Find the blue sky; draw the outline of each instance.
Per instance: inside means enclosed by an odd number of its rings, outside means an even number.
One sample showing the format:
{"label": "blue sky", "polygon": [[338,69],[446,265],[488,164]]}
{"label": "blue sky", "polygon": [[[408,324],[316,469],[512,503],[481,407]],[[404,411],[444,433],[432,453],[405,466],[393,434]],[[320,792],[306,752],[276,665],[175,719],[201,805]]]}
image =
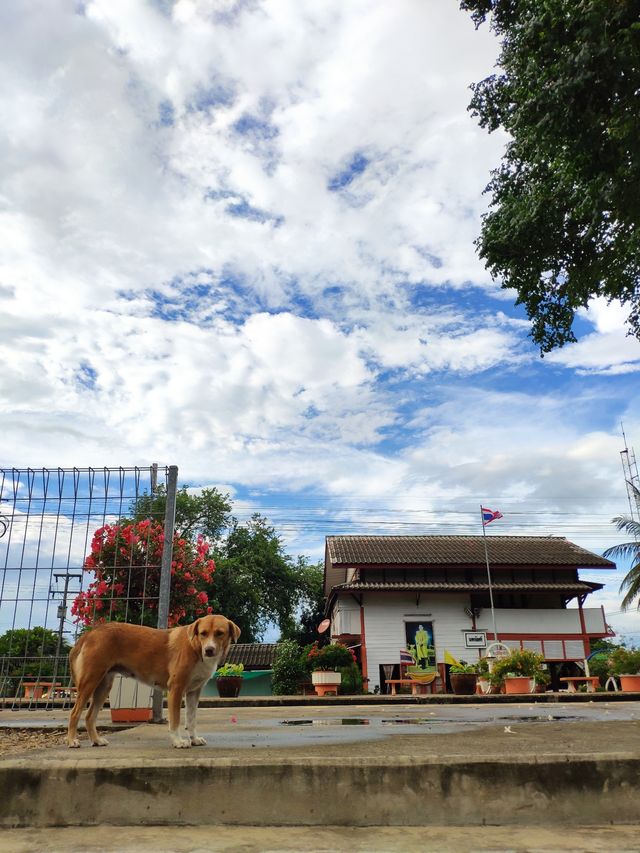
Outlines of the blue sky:
{"label": "blue sky", "polygon": [[[598,552],[619,539],[609,519],[628,510],[620,461],[620,422],[640,451],[639,342],[626,336],[620,306],[595,303],[579,318],[579,342],[542,359],[529,340],[526,316],[483,268],[474,252],[490,169],[498,165],[505,137],[480,130],[467,112],[469,85],[492,72],[497,49],[486,27],[477,32],[454,0],[265,1],[189,0],[158,2],[36,0],[1,4],[0,173],[1,464],[9,467],[178,464],[182,483],[218,485],[233,494],[239,515],[262,509],[281,529],[291,552],[321,556],[324,534],[342,532],[477,532],[480,501],[503,510],[499,532],[565,535]],[[640,638],[638,614],[619,615],[618,573],[596,601],[606,603],[618,631]]]}

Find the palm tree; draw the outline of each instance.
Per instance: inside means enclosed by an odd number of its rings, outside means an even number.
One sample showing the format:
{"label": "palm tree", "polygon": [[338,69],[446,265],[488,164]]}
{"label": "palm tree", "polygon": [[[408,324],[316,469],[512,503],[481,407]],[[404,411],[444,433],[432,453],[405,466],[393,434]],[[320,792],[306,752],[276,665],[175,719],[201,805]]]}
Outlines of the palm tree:
{"label": "palm tree", "polygon": [[[637,606],[640,610],[640,522],[629,516],[619,516],[612,519],[619,531],[623,531],[631,537],[633,541],[628,541],[612,547],[604,551],[604,557],[631,559],[632,566],[621,583],[619,592],[625,591],[625,595],[621,603],[621,609],[626,610],[638,599]],[[636,504],[640,507],[640,490],[630,483],[635,494]]]}

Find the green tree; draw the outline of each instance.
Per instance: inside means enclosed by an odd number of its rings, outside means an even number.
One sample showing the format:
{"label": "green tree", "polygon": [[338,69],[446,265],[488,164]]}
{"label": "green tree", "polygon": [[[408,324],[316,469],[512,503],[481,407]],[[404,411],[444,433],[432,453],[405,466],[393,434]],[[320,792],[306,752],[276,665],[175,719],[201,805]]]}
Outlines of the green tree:
{"label": "green tree", "polygon": [[492,275],[517,292],[517,304],[523,304],[532,323],[531,335],[543,354],[576,339],[572,329],[576,310],[587,306],[593,297],[617,299],[628,308],[629,332],[640,338],[640,109],[640,0],[461,0],[461,9],[470,12],[477,27],[490,16],[490,26],[500,39],[499,72],[472,86],[471,112],[490,133],[500,127],[510,135],[500,167],[493,171],[487,190],[492,199],[476,244]]}
{"label": "green tree", "polygon": [[40,678],[52,676],[61,677],[66,671],[68,653],[71,647],[63,637],[60,648],[60,656],[56,659],[59,637],[57,632],[38,626],[28,629],[11,629],[0,636],[0,671],[3,675],[0,679],[0,695],[16,695],[22,680],[31,677]]}
{"label": "green tree", "polygon": [[297,596],[297,610],[295,614],[295,624],[289,633],[283,634],[283,638],[292,639],[304,646],[320,639],[316,628],[324,618],[324,611],[325,599],[323,586],[324,582],[323,562],[310,563],[303,557],[299,557],[296,568]]}
{"label": "green tree", "polygon": [[274,695],[294,695],[300,691],[300,683],[309,677],[301,659],[302,651],[299,645],[291,639],[279,643],[273,667],[272,688]]}
{"label": "green tree", "polygon": [[[223,532],[230,522],[231,505],[228,494],[222,494],[215,488],[204,488],[196,494],[190,494],[186,485],[177,490],[176,499],[175,530],[179,537],[193,539],[200,535],[213,545],[219,540]],[[146,493],[133,502],[130,511],[133,521],[151,518],[162,522],[165,516],[166,502],[166,489],[162,483],[152,495]]]}
{"label": "green tree", "polygon": [[257,513],[247,522],[242,524],[234,519],[227,537],[216,556],[216,573],[208,595],[215,609],[231,616],[241,629],[243,640],[249,642],[259,640],[269,623],[275,623],[283,636],[289,637],[296,633],[296,608],[301,595],[305,595],[309,585],[306,560],[303,556],[295,560],[286,554],[282,541],[268,521]]}
{"label": "green tree", "polygon": [[[621,602],[621,610],[627,610],[637,601],[637,608],[640,609],[640,522],[626,516],[617,516],[612,521],[619,531],[623,531],[630,536],[631,540],[612,547],[604,551],[604,556],[608,557],[628,559],[632,565],[622,582],[619,591],[626,592]],[[637,500],[640,502],[640,490],[632,486]]]}

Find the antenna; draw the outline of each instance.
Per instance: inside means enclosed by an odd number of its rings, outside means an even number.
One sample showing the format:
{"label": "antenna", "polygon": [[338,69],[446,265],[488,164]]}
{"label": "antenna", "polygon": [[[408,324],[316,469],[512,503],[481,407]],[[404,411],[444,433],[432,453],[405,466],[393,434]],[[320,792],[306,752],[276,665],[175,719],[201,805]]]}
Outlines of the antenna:
{"label": "antenna", "polygon": [[621,429],[625,447],[620,453],[626,486],[631,518],[634,520],[640,520],[640,479],[635,454],[633,448],[628,448],[623,425],[621,422]]}

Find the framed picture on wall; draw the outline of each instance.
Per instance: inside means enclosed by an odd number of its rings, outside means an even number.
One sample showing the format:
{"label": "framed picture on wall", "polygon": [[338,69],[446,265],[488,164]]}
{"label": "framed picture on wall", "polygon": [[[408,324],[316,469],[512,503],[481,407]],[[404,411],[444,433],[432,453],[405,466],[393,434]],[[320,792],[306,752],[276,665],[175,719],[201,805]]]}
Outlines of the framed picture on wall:
{"label": "framed picture on wall", "polygon": [[407,650],[413,655],[417,666],[423,669],[434,668],[436,661],[433,626],[432,621],[412,621],[410,622],[405,622],[406,646]]}

